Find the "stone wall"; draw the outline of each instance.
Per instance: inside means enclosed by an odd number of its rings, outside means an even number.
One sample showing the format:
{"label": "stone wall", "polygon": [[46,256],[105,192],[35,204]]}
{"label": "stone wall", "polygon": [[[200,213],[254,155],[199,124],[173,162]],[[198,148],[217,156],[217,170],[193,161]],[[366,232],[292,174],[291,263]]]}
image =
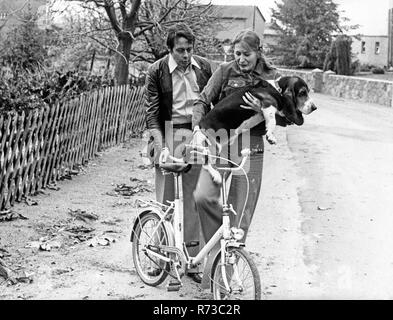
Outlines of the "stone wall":
{"label": "stone wall", "polygon": [[373,79],[368,79],[335,75],[330,75],[324,80],[322,93],[344,98],[356,100],[364,102],[381,104],[392,108],[393,82]]}
{"label": "stone wall", "polygon": [[307,71],[288,69],[278,69],[281,75],[284,76],[298,76],[302,78],[309,86],[311,88],[314,90],[315,90],[315,85],[314,76],[312,72],[311,71]]}
{"label": "stone wall", "polygon": [[331,71],[324,72],[318,69],[311,71],[306,71],[286,69],[278,69],[283,76],[293,75],[302,77],[315,92],[331,95],[337,97],[351,99],[368,103],[373,103],[383,105],[389,107],[393,107],[393,82],[389,81],[337,75]]}

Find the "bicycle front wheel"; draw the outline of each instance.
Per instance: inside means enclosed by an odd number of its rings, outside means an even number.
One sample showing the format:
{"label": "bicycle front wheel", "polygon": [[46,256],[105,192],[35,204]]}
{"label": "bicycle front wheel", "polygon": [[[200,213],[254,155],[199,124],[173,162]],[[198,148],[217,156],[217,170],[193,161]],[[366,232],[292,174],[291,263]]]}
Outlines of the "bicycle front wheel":
{"label": "bicycle front wheel", "polygon": [[[213,264],[212,280],[213,298],[216,300],[261,300],[261,286],[259,273],[254,262],[248,253],[242,248],[230,248],[225,259],[225,264],[223,267],[221,260],[221,253],[217,256],[214,266]],[[227,282],[229,286],[229,291],[226,287],[225,282]]]}
{"label": "bicycle front wheel", "polygon": [[161,223],[158,215],[153,212],[149,212],[140,218],[134,229],[134,240],[132,246],[132,252],[135,268],[139,276],[144,283],[152,286],[156,286],[162,283],[167,277],[170,271],[170,264],[162,260],[155,255],[149,254],[146,250],[147,248],[153,251],[157,254],[165,255],[165,253],[160,250],[160,245],[164,245],[166,246],[170,245],[169,240],[168,232],[163,223]]}

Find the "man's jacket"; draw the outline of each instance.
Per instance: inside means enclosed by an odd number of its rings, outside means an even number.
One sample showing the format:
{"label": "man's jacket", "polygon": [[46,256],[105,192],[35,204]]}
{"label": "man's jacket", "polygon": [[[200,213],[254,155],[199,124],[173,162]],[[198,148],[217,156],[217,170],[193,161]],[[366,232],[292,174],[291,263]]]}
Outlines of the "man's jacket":
{"label": "man's jacket", "polygon": [[[149,67],[146,79],[145,90],[146,121],[147,129],[159,129],[163,135],[164,133],[165,121],[169,121],[172,120],[172,107],[173,97],[172,80],[168,65],[169,57],[167,54],[166,56],[156,62]],[[193,57],[200,67],[202,69],[192,66],[195,72],[200,92],[201,92],[207,83],[212,73],[210,65],[207,60],[194,54]]]}

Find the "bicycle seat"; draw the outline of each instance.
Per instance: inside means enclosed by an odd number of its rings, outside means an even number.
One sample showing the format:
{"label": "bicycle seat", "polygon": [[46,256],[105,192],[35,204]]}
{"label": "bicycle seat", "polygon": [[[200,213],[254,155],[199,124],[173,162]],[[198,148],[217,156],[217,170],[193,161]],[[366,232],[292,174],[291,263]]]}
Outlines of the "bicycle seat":
{"label": "bicycle seat", "polygon": [[184,173],[188,172],[191,168],[192,166],[191,164],[183,163],[160,163],[159,166],[162,169],[169,172],[176,173]]}

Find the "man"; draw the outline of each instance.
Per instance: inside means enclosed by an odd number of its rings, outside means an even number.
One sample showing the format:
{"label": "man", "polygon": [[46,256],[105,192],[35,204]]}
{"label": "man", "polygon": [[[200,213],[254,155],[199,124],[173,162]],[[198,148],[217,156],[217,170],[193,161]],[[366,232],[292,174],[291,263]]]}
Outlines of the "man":
{"label": "man", "polygon": [[[150,150],[154,153],[156,200],[165,203],[174,199],[174,180],[172,175],[163,175],[158,166],[159,161],[165,162],[169,152],[178,158],[182,155],[175,151],[179,145],[190,142],[192,138],[192,122],[193,104],[207,83],[211,75],[211,68],[209,63],[204,59],[193,54],[195,37],[189,27],[183,24],[177,24],[168,31],[167,42],[169,53],[149,67],[145,87],[147,128],[150,132],[151,136],[149,143],[154,147]],[[184,208],[184,239],[191,256],[196,256],[202,243],[200,239],[200,223],[193,195],[200,172],[201,165],[194,165],[190,171],[182,175]],[[198,269],[188,270],[188,275],[196,282],[201,283],[201,276]],[[186,141],[176,139],[176,137],[186,137]]]}

